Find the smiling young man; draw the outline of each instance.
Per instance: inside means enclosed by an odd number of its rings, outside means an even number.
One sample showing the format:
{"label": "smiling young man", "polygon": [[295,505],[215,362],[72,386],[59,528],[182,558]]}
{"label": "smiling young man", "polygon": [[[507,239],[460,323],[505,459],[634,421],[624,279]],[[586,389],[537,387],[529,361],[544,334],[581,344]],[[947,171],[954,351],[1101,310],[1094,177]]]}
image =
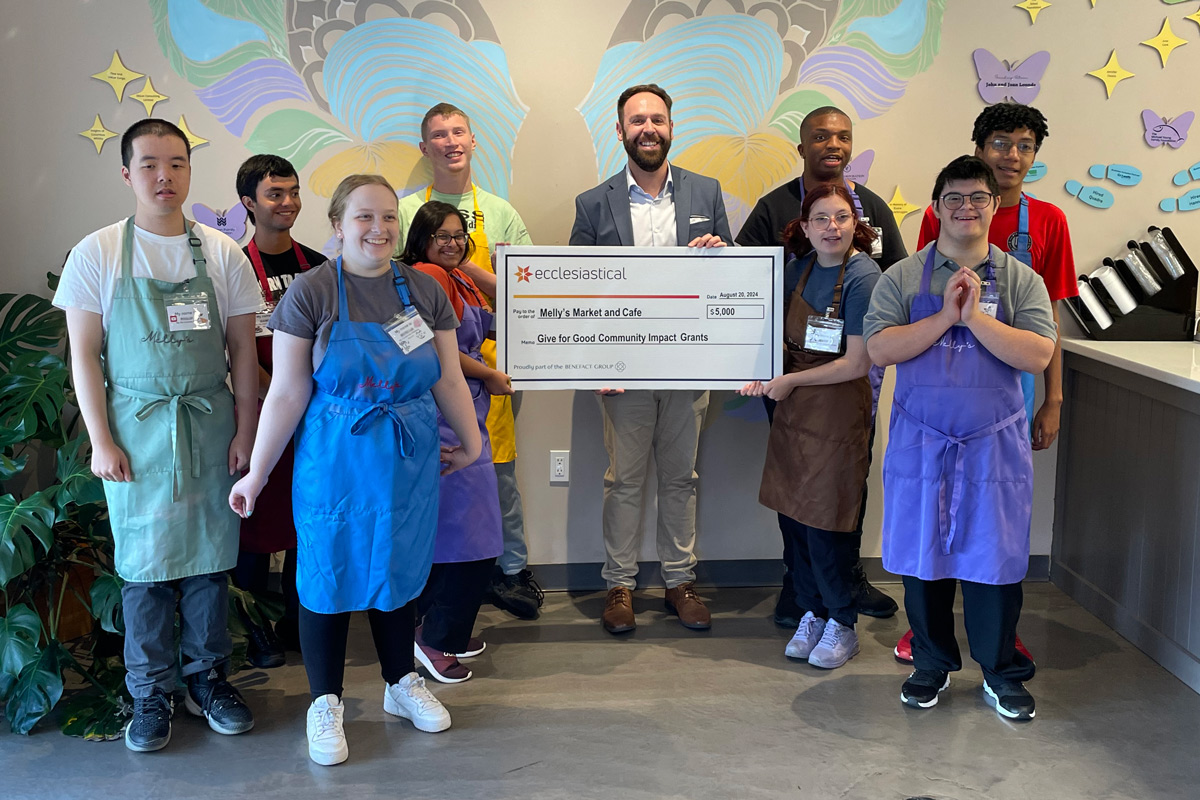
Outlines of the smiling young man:
{"label": "smiling young man", "polygon": [[[256,430],[254,320],[261,301],[249,264],[232,239],[214,229],[187,221],[182,210],[191,182],[190,146],[183,132],[169,122],[151,118],[132,125],[121,138],[122,176],[136,198],[135,215],[86,236],[69,255],[53,303],[66,310],[72,367],[79,407],[91,442],[91,469],[104,483],[122,589],[127,685],[135,710],[124,734],[129,750],[158,751],[169,742],[178,664],[185,679],[188,711],[206,717],[212,730],[229,735],[252,729],[254,719],[239,694],[225,679],[232,647],[227,627],[227,575],[237,559],[239,518],[227,505],[235,474],[247,466]],[[175,631],[176,610],[180,618],[178,648]]]}
{"label": "smiling young man", "polygon": [[914,708],[931,708],[962,663],[954,631],[953,606],[957,580],[961,585],[971,655],[982,666],[986,699],[1003,718],[1033,719],[1035,702],[1021,682],[1033,676],[1033,662],[1015,648],[1015,631],[1022,604],[1022,582],[1028,566],[1033,470],[1020,373],[1042,371],[1053,357],[1057,333],[1045,284],[1032,269],[987,242],[1000,189],[989,165],[974,156],[961,156],[941,171],[934,185],[933,204],[941,227],[938,240],[885,272],[873,293],[863,332],[871,359],[880,366],[896,366],[896,384],[884,470],[883,567],[904,577],[906,611],[913,630],[914,671],[902,687],[901,701]]}
{"label": "smiling young man", "polygon": [[[475,245],[471,255],[460,267],[484,293],[494,298],[497,289],[493,261],[497,244],[529,245],[533,243],[519,214],[507,201],[473,184],[471,164],[476,144],[469,116],[461,109],[449,103],[440,103],[429,109],[422,120],[420,150],[432,167],[433,183],[399,200],[401,250],[416,210],[431,200],[447,203],[461,210],[468,221],[467,233]],[[522,619],[537,619],[542,602],[542,592],[529,568],[521,499],[516,477],[515,417],[520,395],[494,394],[487,422],[499,492],[505,548],[497,562],[488,591],[488,601]],[[496,369],[495,339],[487,339],[481,351],[487,367]]]}
{"label": "smiling young man", "polygon": [[[631,592],[636,586],[642,508],[650,453],[654,453],[658,482],[657,543],[662,577],[666,586],[666,606],[686,628],[701,630],[711,627],[710,613],[695,590],[696,457],[701,425],[710,397],[706,390],[612,390],[599,393],[609,466],[605,474],[602,525],[606,559],[601,573],[609,589],[601,624],[612,634],[631,632],[636,625]],[[722,247],[731,239],[719,181],[671,165],[667,159],[673,136],[670,94],[654,83],[627,88],[618,98],[616,132],[627,153],[627,165],[619,172],[576,198],[576,214],[569,241],[571,245],[662,247]]]}
{"label": "smiling young man", "polygon": [[[800,252],[789,253],[782,234],[787,224],[801,216],[802,203],[807,192],[826,184],[842,184],[851,194],[863,222],[873,227],[877,235],[870,254],[883,271],[907,255],[898,227],[887,203],[863,185],[851,181],[843,174],[853,155],[853,132],[851,119],[837,107],[827,106],[810,111],[802,121],[797,149],[804,163],[802,176],[773,190],[758,200],[736,238],[737,244],[744,246],[784,246],[787,259],[806,254],[812,246],[801,236],[797,241]],[[795,629],[807,611],[798,605],[793,588],[794,565],[797,557],[807,562],[808,554],[794,552],[793,545],[799,534],[791,529],[793,522],[783,514],[778,516],[784,544],[783,555],[785,574],[774,614],[776,625]],[[869,583],[860,559],[855,556],[855,595],[859,613],[879,618],[891,617],[899,607],[892,598]],[[871,372],[872,392],[877,401],[883,371],[876,369]],[[773,418],[774,402],[764,396],[769,418]],[[861,504],[865,514],[866,491]],[[861,536],[862,522],[860,518],[857,533]]]}

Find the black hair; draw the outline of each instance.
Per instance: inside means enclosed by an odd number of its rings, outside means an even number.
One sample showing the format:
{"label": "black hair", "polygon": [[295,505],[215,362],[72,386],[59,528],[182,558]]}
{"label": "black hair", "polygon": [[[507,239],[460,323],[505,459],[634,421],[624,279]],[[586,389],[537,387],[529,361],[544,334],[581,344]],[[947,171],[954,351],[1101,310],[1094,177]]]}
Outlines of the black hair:
{"label": "black hair", "polygon": [[[286,178],[298,178],[295,168],[288,160],[274,154],[260,154],[252,156],[242,163],[237,172],[235,183],[239,199],[245,196],[257,201],[257,188],[261,181],[269,177]],[[253,210],[248,210],[248,216],[252,224],[256,224]]]}
{"label": "black hair", "polygon": [[121,151],[122,163],[125,168],[129,168],[133,155],[133,141],[143,136],[176,136],[183,141],[188,158],[190,163],[191,145],[187,137],[179,127],[165,120],[154,118],[148,118],[133,124],[123,134],[121,140]]}
{"label": "black hair", "polygon": [[985,149],[989,140],[997,131],[1010,133],[1021,128],[1027,128],[1033,133],[1035,140],[1035,149],[1039,149],[1043,141],[1049,135],[1046,117],[1036,108],[1018,103],[1004,102],[987,107],[977,116],[974,122],[972,137],[974,143],[980,150]]}
{"label": "black hair", "polygon": [[653,83],[632,86],[624,90],[620,95],[617,102],[618,121],[624,125],[623,110],[628,100],[635,95],[641,93],[651,93],[662,99],[666,106],[669,120],[673,102],[666,90]]}
{"label": "black hair", "polygon": [[806,114],[801,123],[800,128],[801,137],[809,127],[811,121],[819,117],[836,114],[844,117],[850,119],[849,115],[838,107],[832,106],[824,106],[813,110]]}
{"label": "black hair", "polygon": [[932,202],[937,203],[947,183],[955,181],[978,181],[984,183],[992,194],[998,195],[1000,190],[998,183],[990,167],[981,159],[972,155],[963,155],[950,162],[937,176],[932,195]]}
{"label": "black hair", "polygon": [[[428,261],[427,253],[434,235],[438,229],[449,216],[456,215],[462,224],[464,233],[467,233],[467,221],[463,212],[453,205],[438,201],[430,201],[419,207],[410,224],[403,253],[400,260],[410,265]],[[475,248],[473,239],[468,235],[459,264],[465,263],[471,256]]]}

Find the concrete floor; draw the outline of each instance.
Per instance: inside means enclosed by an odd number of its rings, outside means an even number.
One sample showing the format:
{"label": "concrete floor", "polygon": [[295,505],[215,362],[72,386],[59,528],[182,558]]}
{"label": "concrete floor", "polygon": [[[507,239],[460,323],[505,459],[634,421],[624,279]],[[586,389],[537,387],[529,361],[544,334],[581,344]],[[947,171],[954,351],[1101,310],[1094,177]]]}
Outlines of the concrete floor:
{"label": "concrete floor", "polygon": [[1038,701],[1038,718],[1023,725],[1002,720],[983,702],[979,672],[970,666],[958,675],[936,709],[908,710],[897,699],[907,670],[892,659],[891,648],[904,626],[903,617],[861,622],[862,653],[841,670],[826,672],[783,658],[788,633],[770,624],[771,589],[706,590],[715,618],[711,633],[690,633],[663,612],[660,592],[636,593],[639,629],[622,639],[605,634],[597,622],[604,596],[550,593],[540,622],[520,622],[488,607],[478,625],[489,649],[472,663],[476,678],[457,686],[434,685],[455,720],[448,732],[430,736],[381,711],[382,685],[364,618],[352,627],[346,697],[350,761],[334,768],[317,767],[307,759],[303,723],[309,695],[302,665],[239,673],[236,681],[257,715],[257,728],[243,737],[222,737],[182,711],[167,750],[134,755],[119,742],[97,744],[66,738],[48,725],[27,738],[0,732],[0,798],[326,798],[797,798],[889,800],[921,795],[947,800],[1189,798],[1200,796],[1200,697],[1048,584],[1029,584],[1020,632],[1038,661],[1039,673],[1029,686]]}

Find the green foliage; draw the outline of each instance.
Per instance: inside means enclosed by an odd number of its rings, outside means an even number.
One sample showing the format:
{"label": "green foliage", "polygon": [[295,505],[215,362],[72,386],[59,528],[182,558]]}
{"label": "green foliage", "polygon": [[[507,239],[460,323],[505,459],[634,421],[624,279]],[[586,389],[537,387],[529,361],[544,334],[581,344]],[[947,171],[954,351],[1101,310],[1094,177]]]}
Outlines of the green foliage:
{"label": "green foliage", "polygon": [[45,439],[60,435],[60,412],[66,401],[65,386],[70,374],[64,361],[55,354],[43,352],[29,352],[17,357],[12,363],[8,372],[0,377],[0,427],[23,425],[26,432],[35,432],[36,438]]}
{"label": "green foliage", "polygon": [[98,659],[94,665],[95,676],[93,685],[79,692],[62,704],[62,731],[68,735],[91,741],[108,741],[121,738],[122,730],[130,712],[129,704],[124,697],[124,670],[116,659]]}
{"label": "green foliage", "polygon": [[17,295],[3,292],[0,296],[0,370],[6,369],[18,356],[33,353],[40,353],[58,345],[65,333],[65,316],[62,311],[52,306],[49,300],[32,294]]}
{"label": "green foliage", "polygon": [[86,434],[81,434],[58,449],[57,456],[56,476],[58,483],[54,497],[57,514],[56,522],[66,519],[71,504],[81,505],[104,502],[103,482],[91,472],[90,459],[81,452],[82,445],[88,441]]}
{"label": "green foliage", "polygon": [[37,722],[50,712],[63,694],[62,668],[66,659],[71,659],[59,641],[51,639],[37,658],[25,666],[11,690],[6,705],[6,712],[12,732],[20,734],[28,734]]}
{"label": "green foliage", "polygon": [[36,612],[23,604],[17,604],[10,608],[6,617],[0,618],[0,704],[7,699],[15,683],[27,665],[38,658],[39,652],[38,646],[42,630],[41,621]]}
{"label": "green foliage", "polygon": [[36,538],[41,544],[44,552],[49,552],[53,536],[52,531],[55,515],[54,508],[44,493],[40,492],[19,501],[10,493],[0,497],[0,588],[32,567],[36,559],[30,536]]}
{"label": "green foliage", "polygon": [[124,634],[124,626],[121,601],[121,589],[124,582],[117,574],[102,574],[95,579],[90,589],[91,610],[93,615],[99,622],[103,630],[112,633]]}

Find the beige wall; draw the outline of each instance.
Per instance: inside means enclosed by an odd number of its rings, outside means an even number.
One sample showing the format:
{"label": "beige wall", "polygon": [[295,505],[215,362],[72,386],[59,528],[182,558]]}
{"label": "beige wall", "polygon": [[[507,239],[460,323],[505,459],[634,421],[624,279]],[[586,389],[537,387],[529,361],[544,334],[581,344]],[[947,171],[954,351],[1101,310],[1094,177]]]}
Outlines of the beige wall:
{"label": "beige wall", "polygon": [[[1200,106],[1194,80],[1200,66],[1200,27],[1180,18],[1196,4],[1170,6],[1149,0],[1100,0],[1093,11],[1088,0],[1058,0],[1033,27],[1011,0],[949,0],[942,31],[940,52],[931,68],[911,81],[906,96],[885,116],[856,122],[856,148],[877,151],[869,185],[886,200],[898,184],[910,202],[926,203],[936,170],[969,147],[970,123],[981,108],[970,52],[980,46],[1012,60],[1046,48],[1052,55],[1043,90],[1034,103],[1050,117],[1051,135],[1039,156],[1050,171],[1031,191],[1063,207],[1071,225],[1079,271],[1088,271],[1148,224],[1171,224],[1184,243],[1200,254],[1200,213],[1167,215],[1156,210],[1160,198],[1179,194],[1170,177],[1200,160],[1200,144],[1191,141],[1178,151],[1152,150],[1143,144],[1140,111],[1147,107],[1171,116]],[[58,268],[68,249],[85,234],[132,211],[132,197],[120,180],[117,140],[109,141],[100,157],[76,132],[89,127],[96,112],[117,132],[144,116],[143,108],[128,101],[118,106],[109,87],[87,76],[105,67],[115,47],[128,66],[152,76],[156,89],[172,98],[155,112],[174,121],[183,112],[196,133],[213,141],[195,154],[191,200],[215,205],[232,198],[233,172],[248,152],[211,117],[187,83],[170,71],[153,35],[145,1],[89,2],[3,0],[0,106],[5,119],[0,151],[5,190],[0,198],[0,222],[7,259],[0,291],[43,291],[45,271]],[[529,110],[516,144],[511,198],[538,243],[565,244],[572,220],[572,197],[597,183],[593,150],[584,121],[574,109],[588,93],[598,63],[626,3],[583,0],[480,0],[507,51],[514,86]],[[604,461],[596,403],[590,394],[528,392],[519,418],[520,472],[533,562],[600,561],[599,506]],[[716,413],[701,445],[700,551],[705,558],[772,558],[780,551],[773,519],[755,500],[767,426]],[[1138,188],[1109,187],[1118,198],[1114,209],[1099,212],[1084,206],[1061,189],[1069,177],[1088,183],[1087,168],[1094,163],[1128,163],[1146,173]],[[1039,484],[1035,506],[1034,553],[1049,553],[1055,451],[1034,457]],[[323,201],[311,195],[296,232],[303,241],[319,247],[329,236]],[[1106,100],[1102,83],[1083,74],[1104,64],[1115,45],[1123,67],[1137,74]],[[1156,52],[1137,43],[1156,34],[1165,15],[1178,35],[1195,41],[1175,51],[1164,70]],[[572,449],[572,483],[568,488],[548,485],[548,449]],[[864,553],[877,556],[881,491],[876,468]],[[910,216],[901,228],[910,249],[915,243],[919,215]],[[877,440],[876,466],[880,463],[884,436]],[[654,559],[652,536],[644,555]]]}

